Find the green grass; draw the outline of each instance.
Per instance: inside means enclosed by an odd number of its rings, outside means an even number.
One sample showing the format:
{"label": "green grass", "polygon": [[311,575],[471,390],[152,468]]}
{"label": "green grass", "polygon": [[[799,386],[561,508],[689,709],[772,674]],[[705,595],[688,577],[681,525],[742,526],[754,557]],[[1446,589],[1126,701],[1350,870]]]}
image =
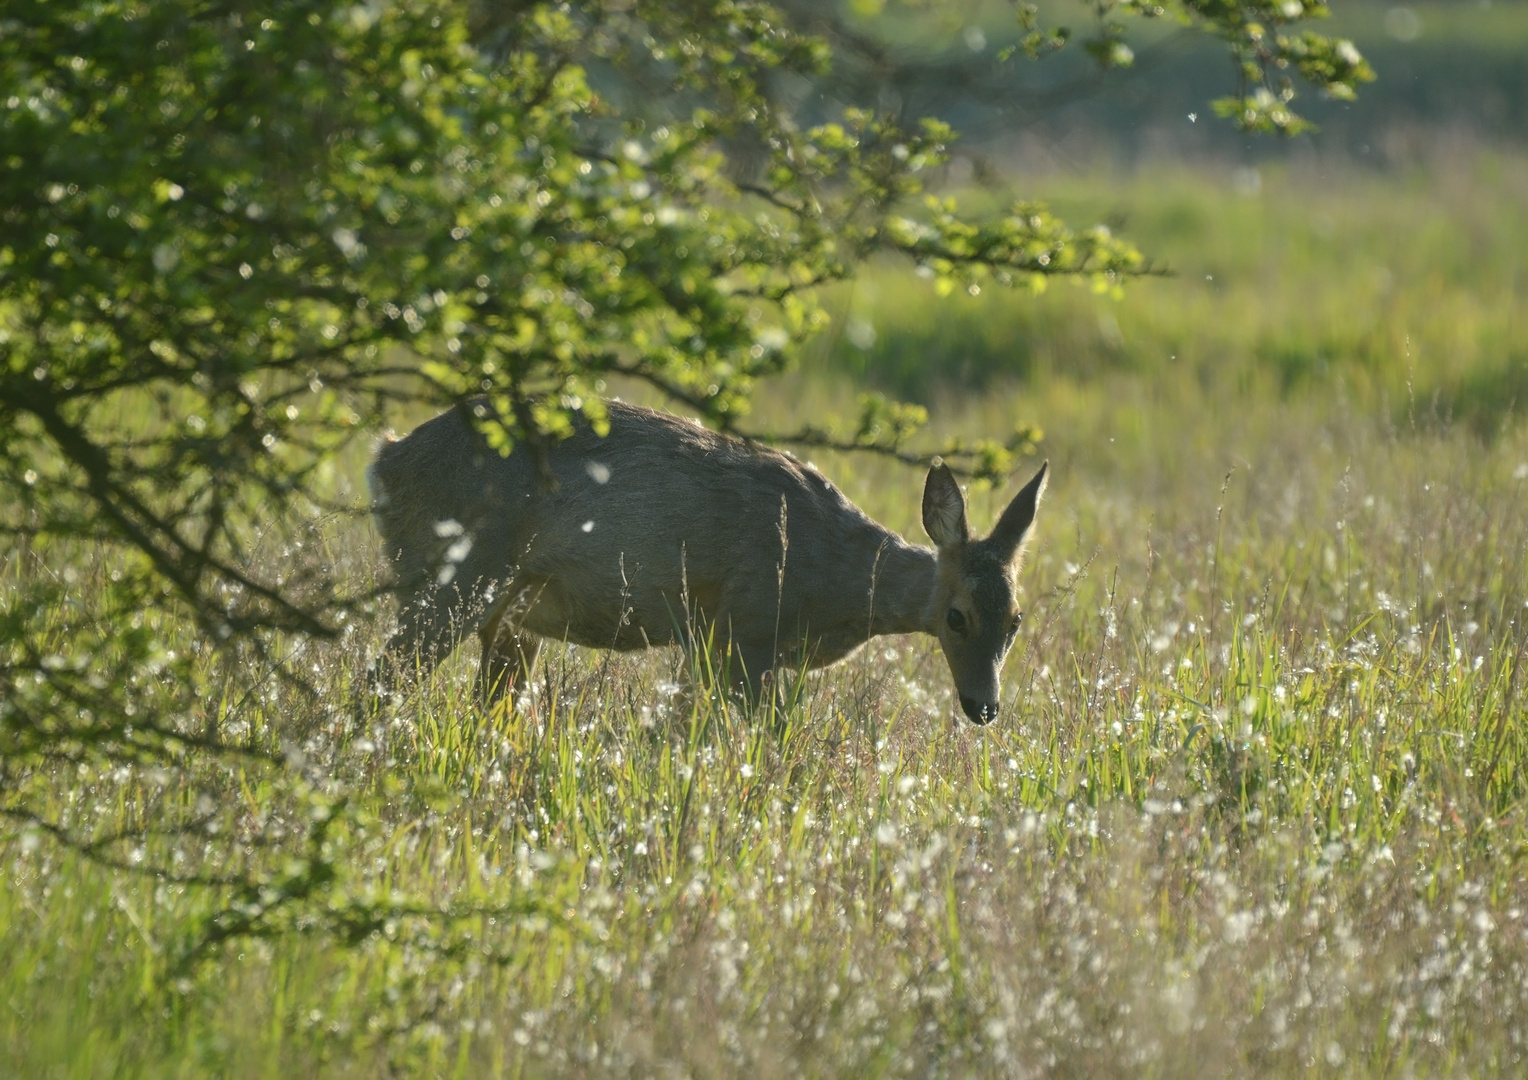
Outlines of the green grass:
{"label": "green grass", "polygon": [[[1129,236],[1171,277],[1135,282],[1118,302],[1101,301],[1084,287],[1056,282],[1037,300],[988,287],[981,296],[940,300],[902,266],[886,266],[830,297],[842,331],[824,340],[817,362],[926,399],[951,382],[967,386],[1014,380],[1077,379],[1126,370],[1157,382],[1178,372],[1203,381],[1234,380],[1246,397],[1325,389],[1339,383],[1365,408],[1388,409],[1400,423],[1417,412],[1458,417],[1487,435],[1528,402],[1528,277],[1519,250],[1528,230],[1528,168],[1520,155],[1480,154],[1400,176],[1341,172],[1331,167],[1270,165],[1260,171],[1151,169],[1128,178],[1053,176],[1011,185],[1015,193],[1044,200],[1075,225],[1102,220]],[[1007,196],[1001,191],[967,196],[972,205],[1000,205]]]}
{"label": "green grass", "polygon": [[[452,661],[421,693],[351,725],[342,704],[385,628],[379,618],[334,645],[290,643],[322,697],[204,663],[205,684],[242,691],[200,706],[225,736],[289,752],[286,766],[190,759],[177,771],[59,766],[4,780],[40,793],[64,819],[103,831],[203,807],[211,827],[113,848],[128,862],[270,874],[260,905],[269,932],[187,953],[234,897],[100,865],[19,824],[0,825],[0,1074],[22,1076],[1046,1075],[1519,1075],[1528,1049],[1528,686],[1528,430],[1504,407],[1489,424],[1463,423],[1444,398],[1523,346],[1521,163],[1484,161],[1475,172],[1318,185],[1265,173],[1259,202],[1178,175],[1125,186],[1134,231],[1183,273],[1107,302],[1061,286],[1037,305],[1003,294],[943,309],[887,272],[854,295],[887,350],[966,349],[983,390],[923,381],[942,431],[1002,434],[1017,421],[1042,423],[1054,472],[1026,577],[1028,616],[1007,672],[1002,720],[980,731],[957,718],[943,660],[931,640],[886,638],[804,683],[800,704],[775,718],[744,717],[673,653],[619,656],[554,646],[515,710],[483,713],[470,702],[471,655]],[[881,462],[830,457],[818,463],[867,510],[915,537],[919,477]],[[764,394],[759,413],[784,418],[807,393],[826,412],[854,396],[840,368]],[[326,557],[352,582],[378,572],[368,527],[335,524]],[[1329,357],[1288,378],[1268,340]],[[332,862],[337,876],[297,899],[306,859]],[[976,491],[972,517],[988,525],[1007,493]],[[81,567],[68,602],[88,608],[97,568]],[[1101,181],[1073,189],[1079,205],[1113,206]],[[1018,370],[999,364],[1004,341],[1032,359]]]}

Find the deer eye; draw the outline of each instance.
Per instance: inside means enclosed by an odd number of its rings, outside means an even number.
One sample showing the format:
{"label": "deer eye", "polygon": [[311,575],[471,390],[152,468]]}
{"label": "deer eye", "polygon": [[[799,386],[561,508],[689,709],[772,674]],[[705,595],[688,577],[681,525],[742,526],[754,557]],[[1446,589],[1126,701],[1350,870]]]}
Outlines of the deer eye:
{"label": "deer eye", "polygon": [[951,607],[947,614],[947,623],[951,630],[962,635],[966,632],[966,619],[958,609]]}

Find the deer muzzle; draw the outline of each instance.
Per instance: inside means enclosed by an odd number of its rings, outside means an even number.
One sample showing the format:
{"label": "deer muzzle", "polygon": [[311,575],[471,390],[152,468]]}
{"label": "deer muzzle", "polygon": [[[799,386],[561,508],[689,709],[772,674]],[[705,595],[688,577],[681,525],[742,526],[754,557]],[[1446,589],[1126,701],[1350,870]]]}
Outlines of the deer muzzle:
{"label": "deer muzzle", "polygon": [[979,702],[962,694],[959,699],[962,710],[971,721],[979,725],[985,725],[996,719],[998,712],[998,704],[994,702]]}

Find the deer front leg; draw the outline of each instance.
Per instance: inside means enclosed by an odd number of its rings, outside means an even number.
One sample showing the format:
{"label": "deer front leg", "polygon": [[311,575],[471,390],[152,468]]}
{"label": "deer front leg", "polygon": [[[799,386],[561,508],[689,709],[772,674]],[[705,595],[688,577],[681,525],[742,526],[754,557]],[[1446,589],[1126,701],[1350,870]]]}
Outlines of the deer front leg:
{"label": "deer front leg", "polygon": [[772,645],[755,645],[733,642],[730,654],[722,660],[731,690],[740,696],[751,710],[765,710],[772,703],[777,714],[784,711],[785,699],[779,682],[777,669],[779,660]]}

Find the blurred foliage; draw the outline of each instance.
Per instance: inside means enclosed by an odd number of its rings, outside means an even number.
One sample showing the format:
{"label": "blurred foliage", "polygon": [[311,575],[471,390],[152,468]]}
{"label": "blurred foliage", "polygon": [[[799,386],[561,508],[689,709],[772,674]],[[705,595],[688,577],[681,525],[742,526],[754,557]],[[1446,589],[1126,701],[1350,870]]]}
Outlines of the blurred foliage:
{"label": "blurred foliage", "polygon": [[[1060,163],[1238,157],[1254,161],[1320,153],[1354,158],[1377,165],[1415,165],[1431,142],[1467,138],[1520,146],[1528,127],[1528,68],[1520,60],[1528,40],[1528,5],[1519,0],[1468,3],[1343,0],[1318,27],[1332,42],[1351,41],[1380,78],[1352,101],[1340,91],[1308,93],[1295,75],[1296,99],[1282,104],[1280,79],[1295,71],[1275,64],[1228,96],[1227,85],[1241,76],[1224,38],[1197,32],[1174,18],[1119,18],[1113,35],[1100,32],[1099,5],[1077,0],[1036,0],[1032,16],[1002,0],[972,0],[954,5],[881,4],[878,15],[854,19],[853,28],[877,45],[869,69],[886,72],[877,90],[884,107],[944,119],[963,133],[955,155],[976,166],[977,177]],[[1255,96],[1260,88],[1312,126],[1301,140],[1250,139],[1235,124],[1214,122],[1212,101]],[[1032,24],[1044,34],[1043,63],[1019,62]],[[1274,31],[1298,39],[1298,26]],[[1118,60],[1100,65],[1102,51]]]}
{"label": "blurred foliage", "polygon": [[1117,16],[1129,14],[1152,18],[1170,18],[1182,24],[1206,30],[1225,41],[1235,62],[1238,79],[1237,92],[1212,103],[1217,114],[1232,119],[1241,131],[1298,134],[1310,126],[1290,105],[1296,94],[1294,75],[1320,88],[1325,95],[1342,100],[1353,98],[1357,84],[1374,79],[1374,73],[1350,40],[1335,39],[1307,30],[1294,35],[1283,32],[1286,27],[1306,19],[1329,17],[1330,9],[1320,0],[1259,0],[1253,3],[1201,0],[1158,3],[1154,0],[1104,0],[1096,4],[1099,30],[1089,50],[1104,66],[1129,66],[1134,55],[1123,42],[1124,27]]}

